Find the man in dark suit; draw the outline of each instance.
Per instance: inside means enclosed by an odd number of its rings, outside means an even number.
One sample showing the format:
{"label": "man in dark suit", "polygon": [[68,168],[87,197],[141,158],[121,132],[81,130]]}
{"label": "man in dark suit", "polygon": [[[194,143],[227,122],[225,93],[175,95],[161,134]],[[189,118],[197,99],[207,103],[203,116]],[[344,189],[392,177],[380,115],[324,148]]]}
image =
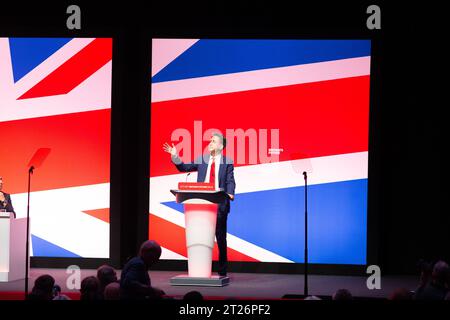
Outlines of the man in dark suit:
{"label": "man in dark suit", "polygon": [[16,216],[11,200],[10,194],[3,192],[3,179],[0,175],[0,210],[3,210],[7,212],[12,212],[14,215],[15,218]]}
{"label": "man in dark suit", "polygon": [[216,229],[216,237],[219,250],[219,261],[218,274],[225,277],[227,273],[227,242],[226,238],[227,230],[227,218],[230,211],[230,200],[234,200],[235,189],[234,168],[232,160],[223,156],[222,152],[226,145],[226,139],[220,133],[214,133],[211,138],[208,148],[210,153],[199,157],[192,163],[183,163],[179,157],[176,149],[174,145],[170,146],[165,142],[163,150],[171,154],[172,161],[180,172],[187,172],[198,171],[197,182],[214,182],[214,186],[222,189],[228,194],[228,198],[219,204],[218,211]]}
{"label": "man in dark suit", "polygon": [[131,259],[126,263],[121,273],[120,286],[120,295],[122,299],[127,300],[157,299],[162,297],[165,293],[161,290],[152,286],[148,271],[149,267],[158,261],[161,255],[161,247],[156,241],[148,240],[141,245],[138,256]]}

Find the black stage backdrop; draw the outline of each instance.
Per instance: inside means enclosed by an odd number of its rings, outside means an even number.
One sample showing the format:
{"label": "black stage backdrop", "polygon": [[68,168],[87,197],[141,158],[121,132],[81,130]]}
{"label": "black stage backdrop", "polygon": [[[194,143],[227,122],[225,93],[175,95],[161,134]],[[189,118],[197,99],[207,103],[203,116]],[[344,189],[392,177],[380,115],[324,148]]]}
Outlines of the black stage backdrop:
{"label": "black stage backdrop", "polygon": [[[449,213],[446,204],[448,196],[445,178],[448,174],[446,151],[448,125],[445,117],[447,105],[447,87],[445,33],[441,26],[443,10],[437,6],[429,8],[408,3],[377,3],[381,9],[381,30],[368,30],[366,26],[366,9],[372,2],[349,3],[345,2],[331,3],[320,1],[295,3],[278,1],[266,2],[258,1],[232,4],[228,1],[197,2],[135,1],[102,2],[60,1],[50,4],[41,1],[29,4],[16,2],[3,3],[0,12],[0,36],[73,37],[113,37],[112,139],[111,158],[111,263],[119,268],[147,237],[149,154],[151,37],[278,38],[344,39],[361,38],[372,40],[372,55],[370,117],[368,228],[368,264],[379,264],[383,274],[417,273],[416,263],[421,258],[429,260],[443,259],[450,261]],[[34,258],[31,265],[63,267],[75,263],[81,266],[94,268],[106,260],[92,259],[54,259]],[[230,271],[301,272],[302,266],[275,265],[264,267],[253,264],[236,263]],[[79,5],[82,12],[82,30],[66,30],[66,7],[71,4]],[[363,272],[361,268],[340,268],[336,266],[315,266],[312,271],[332,273]],[[185,267],[179,262],[166,262],[154,267],[158,269],[177,269]]]}

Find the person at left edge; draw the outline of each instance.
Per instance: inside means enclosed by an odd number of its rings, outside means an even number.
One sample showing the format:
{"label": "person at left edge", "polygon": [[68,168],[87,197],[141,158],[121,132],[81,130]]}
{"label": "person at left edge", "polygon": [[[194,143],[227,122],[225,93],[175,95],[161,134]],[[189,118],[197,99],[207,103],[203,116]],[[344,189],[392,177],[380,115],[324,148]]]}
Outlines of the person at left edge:
{"label": "person at left edge", "polygon": [[11,199],[10,194],[7,193],[3,191],[3,179],[0,175],[0,210],[8,212],[12,212],[14,215],[14,219],[16,216],[16,214],[13,207]]}

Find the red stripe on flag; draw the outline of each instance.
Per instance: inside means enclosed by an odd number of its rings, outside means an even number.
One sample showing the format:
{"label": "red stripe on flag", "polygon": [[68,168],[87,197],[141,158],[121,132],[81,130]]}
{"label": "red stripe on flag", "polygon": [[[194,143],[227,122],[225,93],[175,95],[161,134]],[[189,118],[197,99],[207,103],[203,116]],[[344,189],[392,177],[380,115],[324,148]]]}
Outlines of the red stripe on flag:
{"label": "red stripe on flag", "polygon": [[96,184],[109,182],[110,161],[110,109],[69,114],[4,122],[0,122],[0,130],[3,141],[8,141],[7,151],[1,153],[0,160],[0,172],[4,179],[4,191],[11,193],[21,193],[27,191],[28,163],[36,150],[43,146],[51,148],[51,152],[40,168],[35,170],[32,181],[32,191],[46,190],[60,188]]}
{"label": "red stripe on flag", "polygon": [[72,57],[47,76],[33,87],[17,99],[24,99],[55,95],[66,94],[76,87],[112,59],[112,38],[99,38],[94,40]]}
{"label": "red stripe on flag", "polygon": [[186,241],[184,228],[172,223],[157,216],[153,214],[149,214],[149,238],[158,242],[161,246],[166,248],[182,256],[187,257]]}
{"label": "red stripe on flag", "polygon": [[103,209],[88,210],[84,210],[83,212],[96,218],[105,222],[109,223],[110,221],[110,213],[109,208],[101,208]]}
{"label": "red stripe on flag", "polygon": [[[153,214],[149,214],[149,239],[155,240],[163,247],[187,258],[186,240],[185,235],[185,229]],[[240,261],[259,262],[257,260],[228,247],[228,261]],[[218,260],[218,248],[216,242],[213,249],[213,260]]]}
{"label": "red stripe on flag", "polygon": [[[154,103],[151,106],[152,113],[151,122],[151,177],[178,173],[170,160],[170,156],[164,152],[162,146],[165,141],[170,143],[171,136],[175,129],[186,128],[191,134],[191,149],[194,153],[194,139],[203,137],[194,134],[194,121],[202,121],[202,133],[208,129],[215,128],[225,133],[225,129],[255,129],[259,135],[259,129],[266,129],[270,138],[270,129],[279,129],[279,148],[283,149],[279,157],[280,161],[297,159],[298,154],[303,154],[307,158],[368,151],[369,99],[370,76],[357,77],[303,84],[231,93]],[[258,136],[258,152],[260,148],[265,152],[270,148],[270,141],[264,149]],[[247,138],[245,152],[246,165],[249,161],[249,148]],[[237,144],[235,141],[235,166],[243,165],[236,162]],[[208,142],[203,142],[202,151],[206,146]],[[192,159],[200,154],[191,154]],[[261,163],[258,153],[257,164]]]}

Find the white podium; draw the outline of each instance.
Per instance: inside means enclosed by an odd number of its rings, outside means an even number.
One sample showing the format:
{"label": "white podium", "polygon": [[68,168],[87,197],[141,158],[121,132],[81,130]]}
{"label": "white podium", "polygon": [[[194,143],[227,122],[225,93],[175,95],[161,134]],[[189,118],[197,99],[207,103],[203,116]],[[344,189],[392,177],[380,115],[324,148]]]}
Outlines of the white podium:
{"label": "white podium", "polygon": [[229,278],[221,276],[212,276],[212,255],[214,244],[217,216],[218,208],[218,204],[222,202],[227,195],[224,191],[170,190],[176,197],[177,203],[183,203],[184,206],[185,218],[186,242],[188,255],[188,275],[182,275],[171,278],[170,285],[198,286],[223,286],[229,284]]}
{"label": "white podium", "polygon": [[8,282],[26,278],[25,277],[26,233],[27,218],[14,219],[14,214],[7,212],[0,212],[0,282]]}

